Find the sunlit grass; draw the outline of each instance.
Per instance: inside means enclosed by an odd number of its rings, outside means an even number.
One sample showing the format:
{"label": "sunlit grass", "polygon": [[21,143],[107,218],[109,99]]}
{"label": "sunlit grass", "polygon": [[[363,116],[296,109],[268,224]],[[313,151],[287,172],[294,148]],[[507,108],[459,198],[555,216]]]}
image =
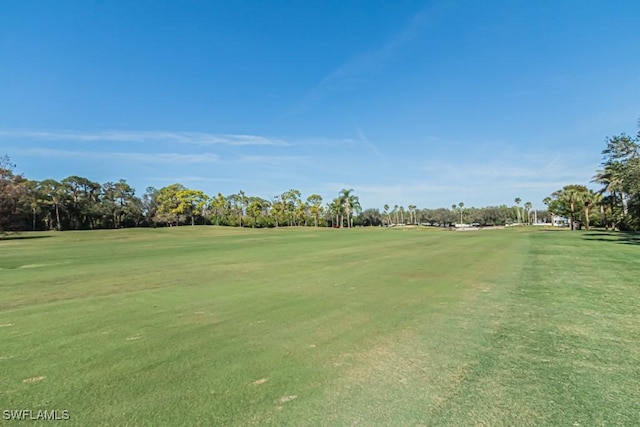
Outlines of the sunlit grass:
{"label": "sunlit grass", "polygon": [[640,246],[611,235],[525,230],[492,230],[462,233],[420,229],[324,230],[320,229],[243,230],[212,227],[185,227],[169,229],[24,234],[28,239],[0,241],[0,373],[0,410],[68,410],[72,419],[65,425],[353,425],[634,425],[638,420],[640,348],[640,325],[637,308]]}

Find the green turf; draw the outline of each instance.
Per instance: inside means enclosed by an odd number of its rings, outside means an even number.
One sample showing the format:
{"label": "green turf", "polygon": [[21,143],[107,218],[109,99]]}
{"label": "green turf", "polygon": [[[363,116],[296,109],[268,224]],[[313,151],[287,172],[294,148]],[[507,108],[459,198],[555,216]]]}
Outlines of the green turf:
{"label": "green turf", "polygon": [[182,227],[178,228],[30,234],[0,243],[0,410],[68,410],[71,419],[63,425],[577,425],[635,425],[640,423],[640,244],[613,234],[537,230],[489,230],[463,233],[421,229],[297,229],[245,230],[211,227]]}

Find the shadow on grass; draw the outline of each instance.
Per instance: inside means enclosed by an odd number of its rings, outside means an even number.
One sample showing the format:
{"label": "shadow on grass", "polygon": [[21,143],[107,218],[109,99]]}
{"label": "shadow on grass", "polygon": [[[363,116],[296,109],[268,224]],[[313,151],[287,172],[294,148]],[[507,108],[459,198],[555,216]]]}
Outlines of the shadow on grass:
{"label": "shadow on grass", "polygon": [[636,232],[604,232],[601,231],[597,232],[586,232],[583,237],[583,239],[593,241],[599,241],[608,242],[631,245],[640,245],[640,234]]}
{"label": "shadow on grass", "polygon": [[6,235],[4,236],[0,236],[0,242],[4,241],[17,240],[39,239],[53,237],[49,235],[31,235],[27,236],[21,235]]}

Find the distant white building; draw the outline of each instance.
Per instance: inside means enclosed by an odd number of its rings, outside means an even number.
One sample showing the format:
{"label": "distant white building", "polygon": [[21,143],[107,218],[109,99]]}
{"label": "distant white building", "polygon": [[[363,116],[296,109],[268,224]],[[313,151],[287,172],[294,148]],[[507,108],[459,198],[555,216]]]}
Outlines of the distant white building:
{"label": "distant white building", "polygon": [[567,218],[555,215],[554,215],[552,219],[552,226],[557,227],[568,227],[569,225],[569,221]]}

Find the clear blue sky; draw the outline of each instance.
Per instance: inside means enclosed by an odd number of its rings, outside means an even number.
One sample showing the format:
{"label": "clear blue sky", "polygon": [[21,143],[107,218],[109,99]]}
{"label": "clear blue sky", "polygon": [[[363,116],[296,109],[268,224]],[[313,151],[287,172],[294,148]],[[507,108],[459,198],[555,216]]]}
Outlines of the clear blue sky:
{"label": "clear blue sky", "polygon": [[364,208],[389,204],[446,207],[461,201],[467,206],[512,205],[515,196],[542,208],[541,199],[568,183],[587,183],[600,163],[605,137],[621,133],[635,134],[640,113],[640,2],[635,0],[603,1],[497,1],[348,1],[59,1],[3,0],[0,15],[0,154],[8,154],[29,179],[44,179],[79,175],[101,182],[125,179],[142,194],[147,186],[161,187],[176,182],[211,194],[244,192],[267,198],[291,188],[332,198],[342,188],[354,188]]}

